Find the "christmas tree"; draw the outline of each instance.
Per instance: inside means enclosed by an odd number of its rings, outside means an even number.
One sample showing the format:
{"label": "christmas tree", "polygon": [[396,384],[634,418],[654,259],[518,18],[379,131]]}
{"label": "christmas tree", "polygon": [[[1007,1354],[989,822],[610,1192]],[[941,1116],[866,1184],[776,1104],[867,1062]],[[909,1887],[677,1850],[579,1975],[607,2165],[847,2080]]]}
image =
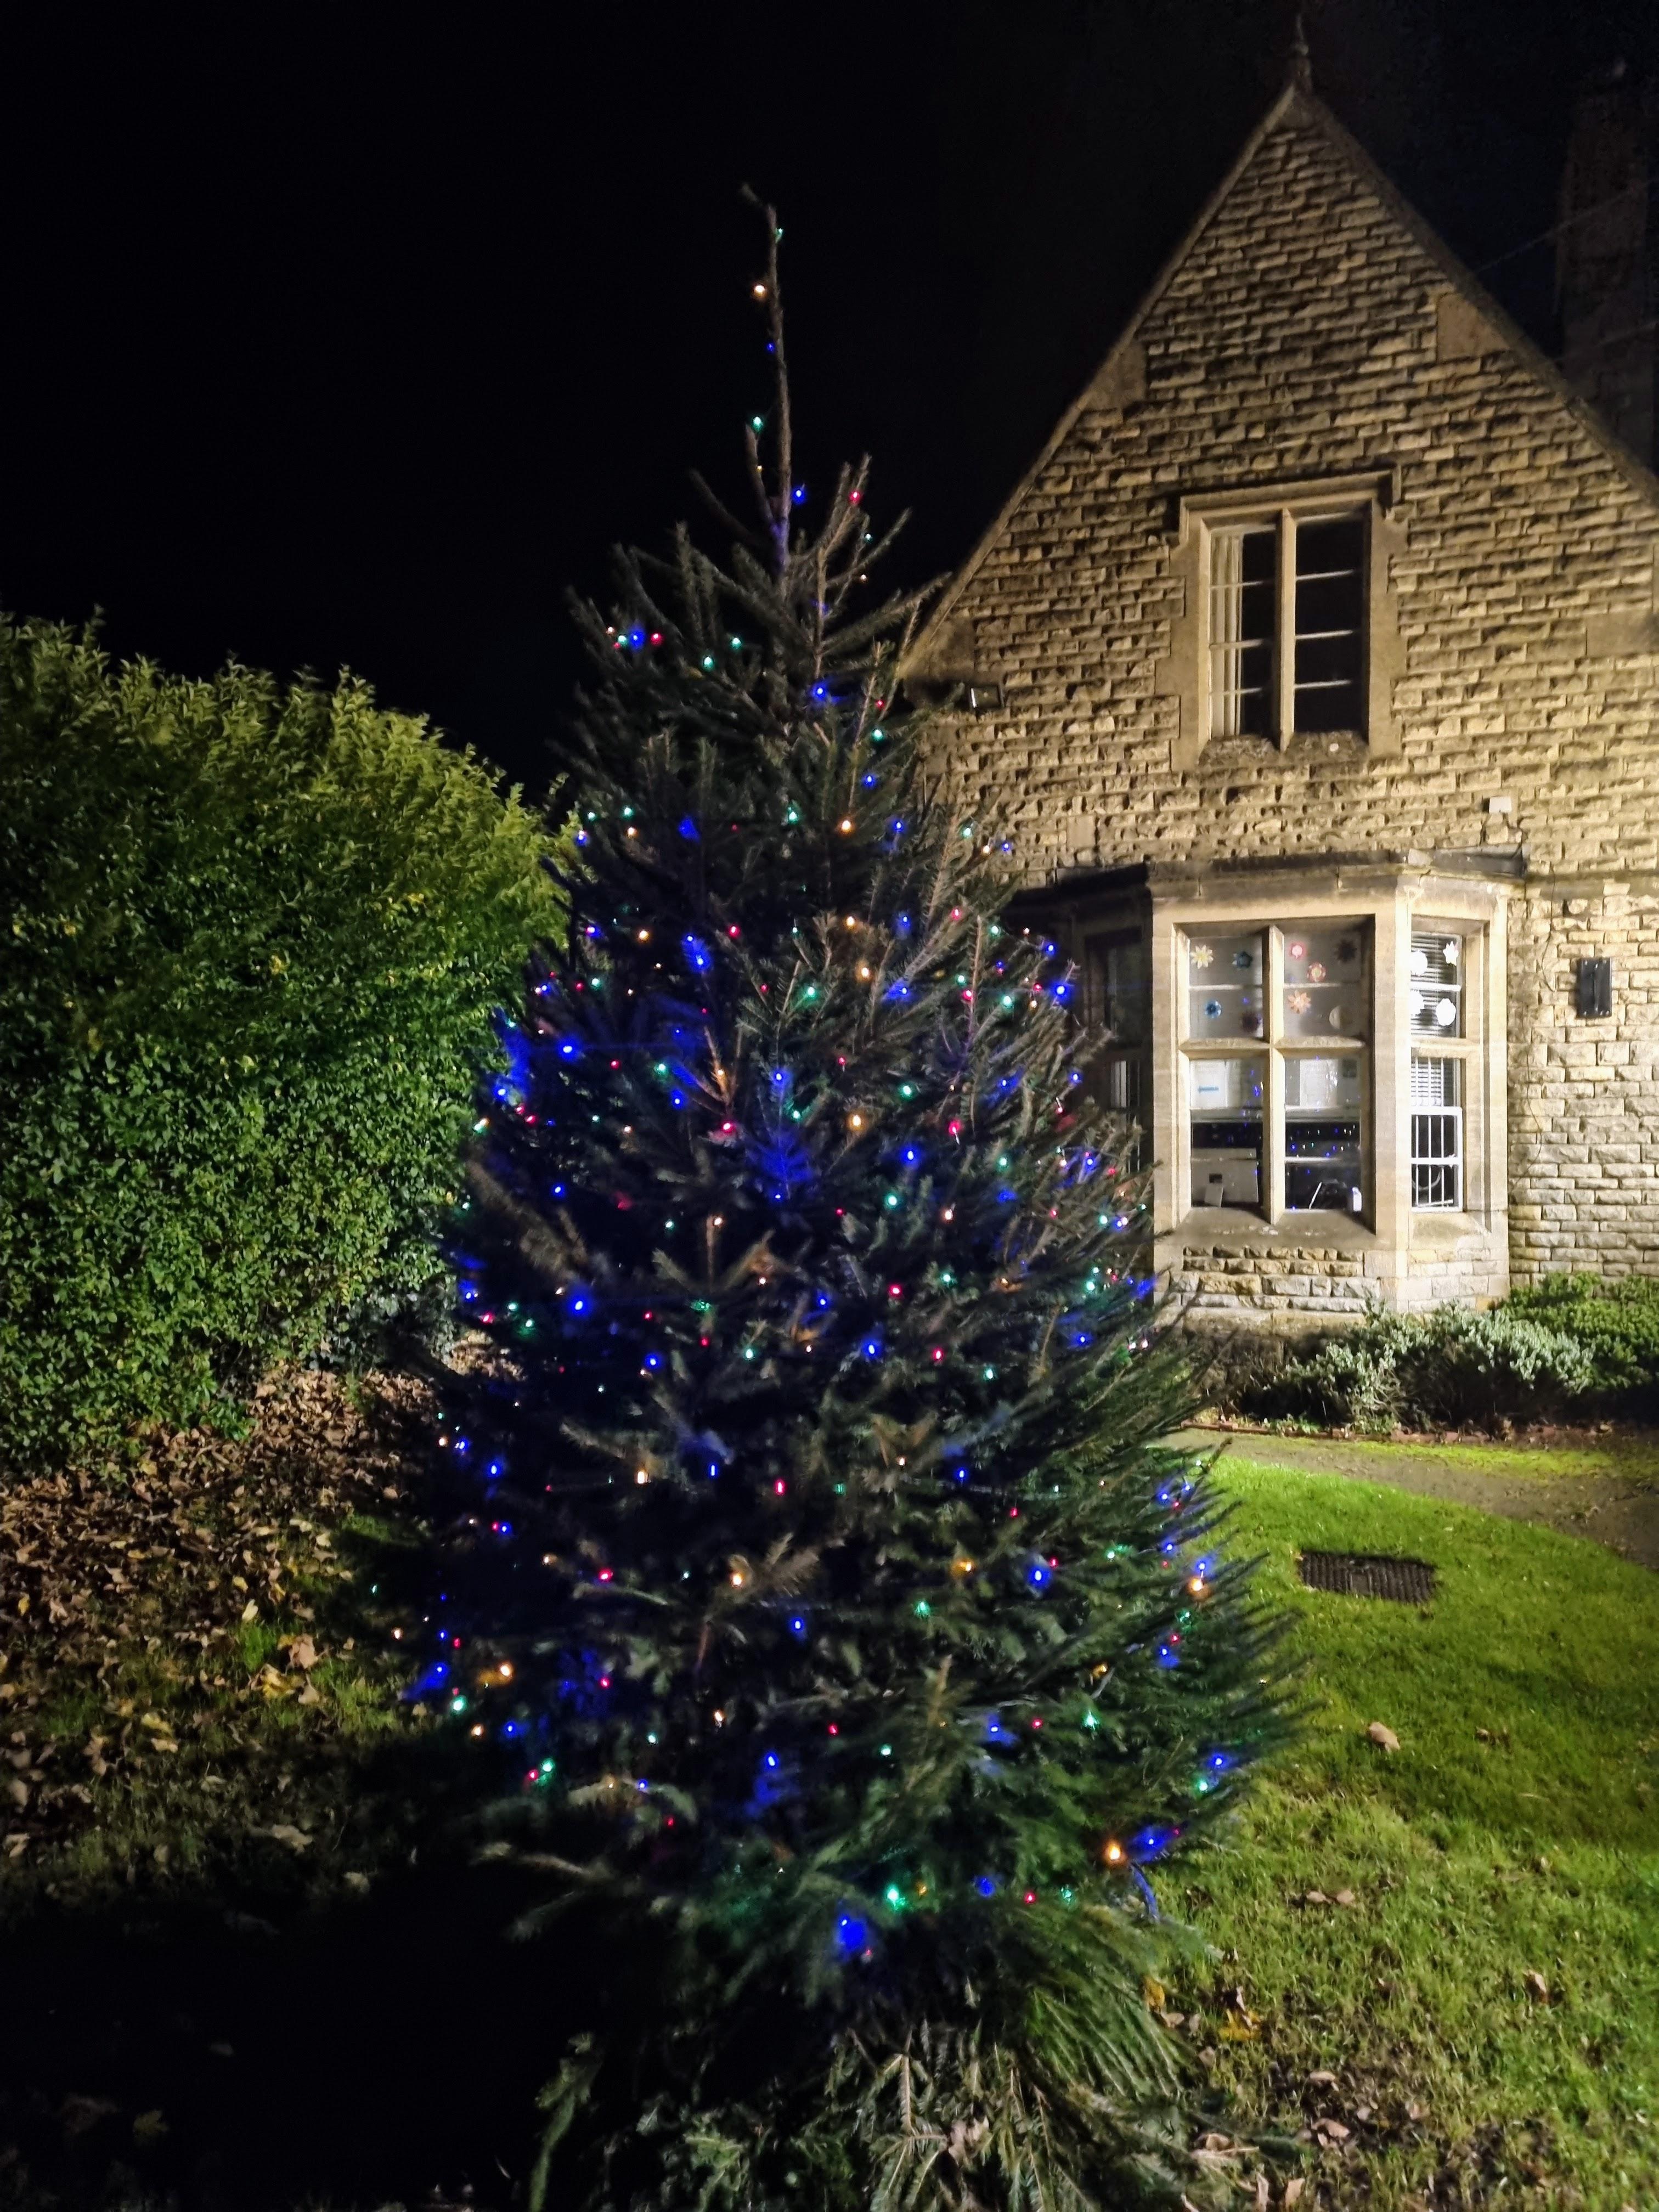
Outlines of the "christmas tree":
{"label": "christmas tree", "polygon": [[453,1413],[444,1443],[480,1493],[426,1692],[511,1755],[528,1859],[608,1965],[552,2088],[539,2187],[560,2205],[1085,2206],[1181,2172],[1180,2068],[1145,1989],[1192,1938],[1158,1917],[1155,1869],[1215,1831],[1285,1719],[1273,1628],[1250,1599],[1249,1568],[1215,1555],[1216,1512],[1197,1462],[1159,1443],[1191,1408],[1180,1364],[1151,1334],[1144,1200],[1118,1127],[1089,1103],[1073,978],[1053,945],[1006,921],[1011,846],[953,810],[927,774],[924,718],[895,696],[918,597],[860,611],[875,543],[862,464],[815,503],[794,475],[773,218],[763,308],[776,397],[747,433],[756,516],[722,567],[680,532],[669,560],[622,557],[616,609],[579,611],[598,668],[575,732],[569,934],[537,968],[479,1138],[458,1258],[465,1309],[499,1341],[495,1386]]}

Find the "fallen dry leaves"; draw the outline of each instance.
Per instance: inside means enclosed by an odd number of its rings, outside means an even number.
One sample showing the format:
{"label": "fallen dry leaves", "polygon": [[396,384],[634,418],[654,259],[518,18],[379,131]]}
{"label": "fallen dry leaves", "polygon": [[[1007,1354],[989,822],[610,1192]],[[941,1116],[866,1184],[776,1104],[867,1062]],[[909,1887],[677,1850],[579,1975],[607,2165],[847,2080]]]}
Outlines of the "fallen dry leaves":
{"label": "fallen dry leaves", "polygon": [[[307,1726],[327,1729],[328,1703],[312,1675],[331,1656],[313,1623],[323,1592],[351,1578],[335,1541],[342,1521],[404,1494],[408,1457],[431,1432],[431,1395],[416,1382],[377,1377],[356,1405],[336,1376],[297,1371],[261,1386],[252,1435],[244,1442],[194,1431],[159,1443],[125,1474],[46,1474],[0,1489],[0,1739],[6,1761],[0,1797],[0,1838],[12,1860],[93,1824],[98,1802],[92,1784],[118,1789],[170,1765],[222,1765],[250,1741],[259,1724],[250,1702],[288,1700],[308,1709]],[[254,1669],[241,1656],[244,1631],[285,1617],[302,1624]],[[70,1744],[58,1716],[76,1705],[96,1709],[92,1723]],[[155,1686],[139,1699],[120,1695],[136,1669]],[[223,1775],[204,1773],[203,1787],[223,1790]],[[216,1740],[211,1760],[201,1743],[210,1729]]]}

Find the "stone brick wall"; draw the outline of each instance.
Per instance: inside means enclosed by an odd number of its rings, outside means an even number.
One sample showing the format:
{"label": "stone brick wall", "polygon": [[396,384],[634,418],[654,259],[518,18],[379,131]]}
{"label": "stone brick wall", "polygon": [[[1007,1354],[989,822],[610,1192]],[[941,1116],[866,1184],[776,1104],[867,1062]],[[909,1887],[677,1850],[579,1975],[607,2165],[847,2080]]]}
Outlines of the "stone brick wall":
{"label": "stone brick wall", "polygon": [[[1659,882],[1634,880],[1534,887],[1511,913],[1510,1088],[1510,1091],[1512,1271],[1518,1279],[1570,1267],[1594,1267],[1608,1274],[1659,1273]],[[1613,1015],[1606,1020],[1580,1020],[1572,1010],[1576,962],[1592,956],[1612,958]]]}
{"label": "stone brick wall", "polygon": [[1367,1303],[1364,1262],[1358,1254],[1334,1247],[1305,1246],[1290,1250],[1264,1242],[1218,1244],[1206,1249],[1189,1249],[1185,1266],[1172,1274],[1170,1287],[1176,1299],[1186,1305],[1189,1325],[1247,1311],[1254,1316],[1273,1316],[1278,1325],[1294,1333],[1306,1332],[1310,1326],[1362,1319]]}
{"label": "stone brick wall", "polygon": [[[1534,890],[1519,900],[1511,1026],[1512,1179],[1516,1272],[1572,1266],[1659,1270],[1659,1009],[1656,897],[1614,888],[1617,879],[1659,878],[1659,501],[1640,470],[1621,459],[1569,398],[1453,284],[1444,262],[1316,107],[1298,96],[1280,112],[1108,372],[1101,376],[940,613],[933,666],[973,670],[1002,686],[1000,708],[951,727],[940,755],[966,801],[1011,829],[1027,882],[1149,860],[1520,848]],[[1185,610],[1174,502],[1249,485],[1391,469],[1398,489],[1385,532],[1400,642],[1389,749],[1374,751],[1358,736],[1211,740],[1182,769],[1178,702],[1160,674]],[[1572,1013],[1571,962],[1577,950],[1611,951],[1621,981],[1612,1024],[1581,1024]],[[1594,897],[1550,886],[1600,878]]]}

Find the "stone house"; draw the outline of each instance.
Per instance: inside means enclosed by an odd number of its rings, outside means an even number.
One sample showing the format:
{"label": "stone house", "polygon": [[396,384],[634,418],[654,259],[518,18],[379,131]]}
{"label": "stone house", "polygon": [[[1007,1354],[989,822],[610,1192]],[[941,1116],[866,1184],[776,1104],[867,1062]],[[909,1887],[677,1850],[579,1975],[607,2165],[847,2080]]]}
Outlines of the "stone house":
{"label": "stone house", "polygon": [[1152,1173],[1158,1267],[1203,1319],[1297,1330],[1384,1303],[1487,1302],[1550,1270],[1659,1271],[1659,483],[1471,278],[1310,92],[1293,82],[1273,104],[1106,359],[937,606],[908,663],[914,689],[946,702],[945,766],[967,805],[1013,836],[1029,918],[1063,939],[1110,1042],[1091,1079],[1141,1127]]}

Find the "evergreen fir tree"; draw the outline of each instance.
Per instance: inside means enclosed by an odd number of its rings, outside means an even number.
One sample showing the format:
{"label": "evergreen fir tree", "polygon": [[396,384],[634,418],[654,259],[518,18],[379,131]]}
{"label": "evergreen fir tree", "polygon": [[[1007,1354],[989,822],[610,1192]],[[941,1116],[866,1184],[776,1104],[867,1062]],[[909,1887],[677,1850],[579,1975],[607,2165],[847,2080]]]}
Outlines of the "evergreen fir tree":
{"label": "evergreen fir tree", "polygon": [[874,560],[863,464],[816,503],[794,477],[773,221],[763,302],[777,397],[747,438],[757,520],[722,568],[680,532],[669,561],[622,556],[616,617],[578,610],[599,670],[576,729],[569,937],[538,967],[480,1137],[459,1258],[465,1307],[499,1339],[506,1382],[451,1420],[445,1443],[483,1492],[428,1691],[509,1747],[551,1915],[569,1913],[609,1960],[590,2024],[550,2092],[541,2187],[560,2205],[1085,2207],[1182,2173],[1179,2063],[1143,1989],[1188,1938],[1157,1917],[1153,1871],[1218,1828],[1250,1762],[1283,1734],[1283,1683],[1245,1566],[1215,1556],[1216,1512],[1197,1462],[1159,1443],[1191,1409],[1182,1369],[1151,1334],[1144,1200],[1119,1128],[1087,1102],[1073,978],[1053,945],[1005,921],[1011,847],[953,811],[925,772],[925,719],[895,696],[919,597],[857,611]]}

